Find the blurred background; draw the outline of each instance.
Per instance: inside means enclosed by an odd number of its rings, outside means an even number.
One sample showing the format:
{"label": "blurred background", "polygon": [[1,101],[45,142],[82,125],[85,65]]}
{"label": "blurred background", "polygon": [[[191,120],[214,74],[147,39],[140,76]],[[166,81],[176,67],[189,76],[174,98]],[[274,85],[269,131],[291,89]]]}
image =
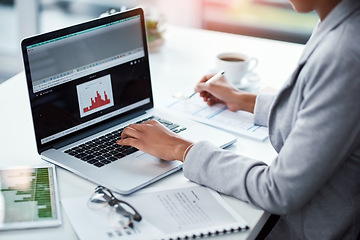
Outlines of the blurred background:
{"label": "blurred background", "polygon": [[28,36],[53,30],[95,18],[104,13],[114,9],[118,12],[122,9],[143,6],[145,10],[162,16],[166,24],[234,33],[305,44],[318,20],[316,13],[300,14],[295,12],[287,0],[0,0],[0,84],[10,77],[23,70],[20,48],[21,39]]}

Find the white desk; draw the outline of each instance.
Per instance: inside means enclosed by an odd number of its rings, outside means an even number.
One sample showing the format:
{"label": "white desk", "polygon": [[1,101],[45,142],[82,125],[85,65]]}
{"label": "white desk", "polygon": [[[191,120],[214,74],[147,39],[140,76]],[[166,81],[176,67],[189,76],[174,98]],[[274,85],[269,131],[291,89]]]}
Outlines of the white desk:
{"label": "white desk", "polygon": [[[150,57],[155,103],[160,104],[174,93],[182,93],[187,94],[192,92],[193,85],[199,80],[202,75],[213,68],[216,54],[223,51],[237,51],[244,52],[259,59],[259,64],[256,71],[261,78],[263,86],[269,85],[278,89],[291,73],[297,62],[303,49],[303,45],[288,43],[201,30],[172,27],[168,27],[166,34],[166,43],[158,53],[152,53]],[[43,163],[37,154],[26,87],[25,74],[22,72],[0,85],[0,166],[17,165],[33,165]],[[18,231],[0,232],[0,239],[65,239],[69,240],[77,238],[67,217],[63,211],[63,225],[57,228],[26,230]],[[269,215],[263,211],[255,209],[247,204],[231,197],[224,196],[227,202],[246,219],[252,231],[221,236],[215,239],[243,239],[254,238]],[[96,185],[62,169],[57,168],[60,194],[61,198],[90,195],[93,191]],[[238,136],[238,141],[230,149],[246,156],[262,160],[269,163],[276,155],[269,142],[259,142]],[[150,186],[170,186],[177,185],[186,180],[180,171]]]}

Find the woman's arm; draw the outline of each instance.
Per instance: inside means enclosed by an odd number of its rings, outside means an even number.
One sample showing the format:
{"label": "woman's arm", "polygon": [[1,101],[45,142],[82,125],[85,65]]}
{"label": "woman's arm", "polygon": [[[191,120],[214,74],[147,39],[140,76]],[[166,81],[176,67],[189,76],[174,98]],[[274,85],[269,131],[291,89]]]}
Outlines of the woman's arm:
{"label": "woman's arm", "polygon": [[[277,133],[275,139],[272,135],[272,140],[285,143],[279,149],[279,153],[270,166],[256,160],[244,157],[230,151],[225,151],[205,142],[197,143],[188,153],[183,168],[185,176],[195,182],[206,185],[219,191],[236,197],[268,211],[278,214],[285,214],[296,211],[303,206],[319,192],[326,184],[330,184],[326,190],[345,194],[346,187],[354,181],[354,176],[351,172],[356,170],[355,163],[360,161],[359,154],[353,154],[359,146],[360,126],[358,122],[360,118],[360,109],[358,105],[360,98],[359,71],[356,67],[359,63],[359,57],[354,51],[341,55],[340,48],[335,51],[330,45],[319,51],[304,67],[292,90],[288,90],[284,96],[281,92],[278,99],[282,105],[282,111],[276,113],[278,117],[270,128]],[[282,131],[284,125],[291,125],[290,131]],[[294,97],[299,101],[289,101],[289,96]],[[323,196],[329,200],[336,196]],[[350,46],[345,43],[341,46]]]}

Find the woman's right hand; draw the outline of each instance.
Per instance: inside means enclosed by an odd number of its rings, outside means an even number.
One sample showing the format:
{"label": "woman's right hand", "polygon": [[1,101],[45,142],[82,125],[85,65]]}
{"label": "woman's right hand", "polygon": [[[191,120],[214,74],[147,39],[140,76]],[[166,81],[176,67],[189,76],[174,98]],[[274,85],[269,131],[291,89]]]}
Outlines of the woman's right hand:
{"label": "woman's right hand", "polygon": [[242,110],[247,111],[253,113],[256,99],[256,95],[245,92],[238,89],[226,79],[225,75],[219,79],[215,81],[210,83],[205,83],[215,74],[210,74],[204,76],[195,87],[195,91],[200,93],[200,95],[209,106],[213,105],[217,103],[222,103],[226,105],[229,110],[234,111]]}

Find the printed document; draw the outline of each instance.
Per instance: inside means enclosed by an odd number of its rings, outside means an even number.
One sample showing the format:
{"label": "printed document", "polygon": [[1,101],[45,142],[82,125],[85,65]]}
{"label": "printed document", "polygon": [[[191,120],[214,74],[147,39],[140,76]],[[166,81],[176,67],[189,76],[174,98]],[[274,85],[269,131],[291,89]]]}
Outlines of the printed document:
{"label": "printed document", "polygon": [[212,106],[208,106],[203,100],[203,99],[197,96],[190,98],[186,98],[178,100],[167,106],[167,108],[174,111],[174,113],[179,114],[185,115],[196,121],[216,127],[237,134],[258,140],[263,141],[267,139],[268,135],[268,128],[263,126],[255,125],[253,122],[254,118],[252,114],[248,112],[242,111],[233,112],[227,109],[227,107],[223,104],[217,104]]}
{"label": "printed document", "polygon": [[140,222],[134,222],[134,228],[116,229],[109,224],[107,217],[110,207],[108,206],[98,210],[92,210],[87,207],[87,202],[91,193],[87,196],[67,199],[63,199],[62,203],[66,213],[70,220],[79,239],[94,240],[100,239],[107,240],[172,239],[197,237],[206,236],[244,231],[248,229],[246,221],[240,216],[234,212],[218,193],[208,188],[193,184],[188,187],[174,189],[158,190],[147,190],[133,194],[129,196],[121,196],[117,195],[118,198],[127,202],[133,206],[143,218]]}

